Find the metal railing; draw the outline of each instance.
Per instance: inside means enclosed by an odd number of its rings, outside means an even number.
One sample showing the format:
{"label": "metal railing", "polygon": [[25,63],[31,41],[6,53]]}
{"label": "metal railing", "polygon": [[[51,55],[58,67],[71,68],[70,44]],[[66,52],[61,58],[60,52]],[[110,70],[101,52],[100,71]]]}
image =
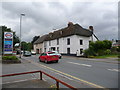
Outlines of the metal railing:
{"label": "metal railing", "polygon": [[29,72],[17,73],[12,74],[2,75],[0,77],[4,77],[13,76],[27,74],[36,73],[40,73],[40,80],[42,80],[42,74],[43,74],[55,80],[56,82],[56,84],[57,90],[59,90],[59,83],[60,83],[66,86],[67,87],[73,89],[71,90],[76,90],[78,89],[74,87],[56,78],[42,71],[33,71]]}

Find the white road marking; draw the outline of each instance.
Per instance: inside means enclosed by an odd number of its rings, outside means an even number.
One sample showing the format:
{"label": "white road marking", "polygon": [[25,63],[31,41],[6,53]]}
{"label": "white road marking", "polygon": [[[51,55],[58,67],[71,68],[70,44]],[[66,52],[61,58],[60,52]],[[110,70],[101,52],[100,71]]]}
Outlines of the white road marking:
{"label": "white road marking", "polygon": [[77,63],[71,62],[66,62],[68,63],[72,63],[73,64],[85,66],[90,67],[92,67],[92,65],[84,64]]}
{"label": "white road marking", "polygon": [[66,76],[59,73],[55,73],[57,74],[70,80],[74,80]]}
{"label": "white road marking", "polygon": [[117,69],[109,69],[107,70],[119,72],[119,70]]}

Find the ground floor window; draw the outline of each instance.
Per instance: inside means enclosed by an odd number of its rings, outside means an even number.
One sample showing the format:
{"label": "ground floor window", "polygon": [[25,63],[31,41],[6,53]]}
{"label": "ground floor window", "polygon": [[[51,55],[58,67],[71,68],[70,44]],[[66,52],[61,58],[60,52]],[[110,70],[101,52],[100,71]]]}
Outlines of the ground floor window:
{"label": "ground floor window", "polygon": [[46,53],[46,48],[44,48],[44,49]]}
{"label": "ground floor window", "polygon": [[39,54],[39,49],[36,49],[36,53]]}
{"label": "ground floor window", "polygon": [[81,47],[80,52],[80,54],[83,54],[83,49]]}
{"label": "ground floor window", "polygon": [[55,47],[51,47],[51,50],[54,51],[57,49]]}
{"label": "ground floor window", "polygon": [[70,54],[70,48],[67,48],[67,54]]}
{"label": "ground floor window", "polygon": [[59,47],[57,47],[57,51],[59,54]]}

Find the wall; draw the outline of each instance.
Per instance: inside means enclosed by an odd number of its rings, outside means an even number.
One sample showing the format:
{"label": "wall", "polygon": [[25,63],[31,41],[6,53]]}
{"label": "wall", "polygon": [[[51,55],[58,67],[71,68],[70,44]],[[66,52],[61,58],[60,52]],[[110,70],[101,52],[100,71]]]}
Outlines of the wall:
{"label": "wall", "polygon": [[37,52],[36,48],[37,49],[39,49],[39,53],[40,53],[40,48],[42,48],[42,51],[41,52],[43,52],[43,43],[39,43],[41,44],[34,44],[34,51]]}
{"label": "wall", "polygon": [[[59,38],[59,45],[57,45],[57,39],[53,40],[51,40],[51,46],[49,46],[49,41],[46,41],[46,51],[49,51],[49,48],[54,47],[59,47],[59,53],[66,54],[67,54],[67,48],[71,48],[70,49],[71,54],[76,54],[76,51],[79,50],[80,52],[80,48],[83,48],[83,50],[87,49],[89,46],[89,41],[92,39],[89,37],[80,36],[76,35],[74,35],[70,36],[61,38]],[[70,38],[70,45],[67,45],[67,38]],[[80,45],[80,39],[83,40],[83,45]]]}

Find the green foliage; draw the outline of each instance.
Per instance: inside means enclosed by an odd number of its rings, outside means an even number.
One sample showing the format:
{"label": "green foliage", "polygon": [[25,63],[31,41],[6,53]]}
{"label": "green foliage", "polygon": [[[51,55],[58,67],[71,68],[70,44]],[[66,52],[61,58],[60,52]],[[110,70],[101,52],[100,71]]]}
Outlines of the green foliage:
{"label": "green foliage", "polygon": [[84,53],[85,56],[96,56],[97,55],[98,56],[110,54],[112,52],[110,51],[112,44],[112,42],[108,40],[104,40],[102,41],[90,42],[89,47],[89,49],[85,50]]}
{"label": "green foliage", "polygon": [[2,60],[20,60],[15,56],[4,56],[3,55]]}
{"label": "green foliage", "polygon": [[96,56],[95,51],[91,49],[88,49],[84,50],[84,56],[87,57],[92,56]]}
{"label": "green foliage", "polygon": [[120,51],[120,47],[119,45],[116,49],[119,53]]}
{"label": "green foliage", "polygon": [[31,51],[32,47],[32,45],[29,41],[28,43],[24,41],[22,42],[21,43],[21,50],[24,50]]}
{"label": "green foliage", "polygon": [[111,54],[111,50],[109,49],[108,49],[104,51],[104,54],[107,55]]}

